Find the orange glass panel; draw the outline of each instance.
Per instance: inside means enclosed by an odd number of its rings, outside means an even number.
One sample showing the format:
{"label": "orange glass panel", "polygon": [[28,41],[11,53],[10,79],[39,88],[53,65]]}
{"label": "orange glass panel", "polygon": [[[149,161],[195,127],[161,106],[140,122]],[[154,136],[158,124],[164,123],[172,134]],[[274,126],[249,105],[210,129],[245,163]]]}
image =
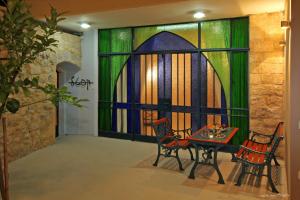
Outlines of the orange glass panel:
{"label": "orange glass panel", "polygon": [[191,54],[185,54],[185,105],[187,106],[191,106]]}
{"label": "orange glass panel", "polygon": [[[216,73],[214,73],[215,79],[215,87],[214,89],[215,93],[215,97],[214,101],[215,99],[214,106],[216,108],[221,108],[221,84]],[[221,115],[215,115],[215,124],[221,125]]]}
{"label": "orange glass panel", "polygon": [[154,110],[153,111],[149,110],[141,110],[140,113],[140,119],[141,135],[153,136],[155,135],[154,132],[153,128],[151,126],[151,122],[158,119],[158,112]]}
{"label": "orange glass panel", "polygon": [[184,106],[185,97],[184,88],[184,61],[185,63],[184,58],[185,60],[184,55],[185,54],[178,54],[178,69],[177,67],[178,73],[178,104],[180,106]]}
{"label": "orange glass panel", "polygon": [[214,107],[214,103],[213,98],[214,100],[214,95],[213,91],[214,91],[213,85],[214,77],[214,73],[213,69],[209,63],[207,65],[207,106],[208,108],[212,108]]}
{"label": "orange glass panel", "polygon": [[178,130],[177,123],[178,120],[177,116],[177,112],[172,112],[172,129],[177,130]]}
{"label": "orange glass panel", "polygon": [[152,80],[152,72],[151,74],[152,69],[150,68],[152,68],[151,63],[152,65],[151,60],[151,55],[146,55],[146,104],[151,104],[152,100],[152,92],[151,94],[152,88],[152,84],[151,86]]}
{"label": "orange glass panel", "polygon": [[177,56],[176,54],[172,54],[172,73],[171,71],[172,75],[172,105],[178,105],[177,98],[177,94],[178,96],[177,91]]}

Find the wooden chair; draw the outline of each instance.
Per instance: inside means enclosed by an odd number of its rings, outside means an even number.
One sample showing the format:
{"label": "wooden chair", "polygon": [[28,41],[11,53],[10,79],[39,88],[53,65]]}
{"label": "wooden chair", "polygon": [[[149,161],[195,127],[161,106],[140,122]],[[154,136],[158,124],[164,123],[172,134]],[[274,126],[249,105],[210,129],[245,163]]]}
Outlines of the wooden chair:
{"label": "wooden chair", "polygon": [[[270,146],[269,150],[267,145],[261,145],[259,144],[256,146],[249,147],[241,145],[241,150],[237,153],[236,158],[241,162],[242,166],[242,171],[240,175],[236,184],[238,186],[240,186],[243,178],[246,174],[251,174],[255,175],[259,177],[266,176],[268,177],[268,181],[272,189],[272,192],[277,193],[279,192],[276,188],[272,179],[271,172],[272,167],[271,162],[274,158],[275,157],[275,153],[280,142],[283,138],[282,132],[279,133],[281,134],[275,134],[270,145]],[[263,174],[264,168],[266,165],[267,167],[267,174],[265,175]],[[251,167],[251,171],[249,170]]]}
{"label": "wooden chair", "polygon": [[[244,141],[242,145],[245,147],[252,149],[256,151],[260,151],[262,148],[262,150],[269,149],[276,135],[282,135],[283,133],[283,127],[284,123],[283,122],[279,122],[274,131],[273,134],[265,134],[254,131],[249,131],[250,133],[250,139]],[[276,165],[279,166],[281,166],[280,165],[277,160],[275,155],[273,155],[273,159]],[[237,156],[241,155],[241,154],[244,150],[244,148],[240,148],[240,149],[237,154]]]}
{"label": "wooden chair", "polygon": [[[177,160],[179,165],[179,169],[183,171],[183,169],[178,153],[179,149],[181,149],[188,150],[190,154],[191,158],[191,160],[194,160],[192,152],[190,148],[190,144],[188,140],[187,141],[187,136],[191,136],[191,129],[179,130],[174,130],[172,129],[169,121],[168,118],[161,118],[161,119],[154,121],[153,120],[152,126],[156,135],[158,147],[158,151],[156,160],[153,165],[153,166],[157,166],[159,161],[160,156],[171,157],[175,157]],[[183,139],[179,134],[180,132],[183,133]],[[172,153],[176,153],[173,156]]]}

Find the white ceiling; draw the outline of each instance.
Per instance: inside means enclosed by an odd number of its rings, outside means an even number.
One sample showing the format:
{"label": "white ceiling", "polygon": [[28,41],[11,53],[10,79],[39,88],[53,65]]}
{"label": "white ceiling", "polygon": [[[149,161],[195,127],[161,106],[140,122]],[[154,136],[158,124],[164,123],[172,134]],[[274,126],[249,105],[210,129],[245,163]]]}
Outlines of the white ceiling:
{"label": "white ceiling", "polygon": [[[212,19],[236,17],[269,12],[284,11],[284,0],[186,0],[173,3],[165,3],[158,5],[154,5],[142,7],[131,7],[124,9],[120,8],[95,12],[96,8],[90,13],[70,15],[65,18],[68,18],[59,24],[66,29],[82,32],[80,31],[85,31],[79,27],[79,22],[88,22],[92,24],[92,28],[107,28],[120,27],[135,26],[155,24],[173,23],[182,22],[194,21],[193,16],[193,12],[200,10],[205,12],[207,16],[205,19]],[[111,4],[115,1],[111,0]]]}

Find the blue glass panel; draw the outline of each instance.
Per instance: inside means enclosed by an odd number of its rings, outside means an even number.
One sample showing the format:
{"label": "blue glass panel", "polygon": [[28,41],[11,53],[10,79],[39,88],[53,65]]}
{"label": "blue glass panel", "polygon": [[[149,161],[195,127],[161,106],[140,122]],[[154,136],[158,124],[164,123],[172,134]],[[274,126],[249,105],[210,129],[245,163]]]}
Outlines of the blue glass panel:
{"label": "blue glass panel", "polygon": [[201,127],[200,120],[200,100],[199,93],[200,83],[199,79],[200,75],[199,64],[199,54],[195,53],[193,53],[192,56],[192,67],[191,65],[192,71],[192,75],[191,73],[192,79],[192,97],[191,101],[193,110],[192,108],[193,113],[191,114],[192,124],[192,128],[193,132],[197,130]]}
{"label": "blue glass panel", "polygon": [[[112,131],[115,131],[116,133],[117,129],[117,107],[115,103],[113,104],[112,115]],[[113,102],[117,102],[117,90],[116,88],[114,89]],[[116,85],[115,87],[117,87]]]}
{"label": "blue glass panel", "polygon": [[[207,60],[205,56],[201,55],[201,84],[200,88],[201,102],[201,108],[206,108],[207,106]],[[201,117],[201,127],[207,125],[207,116],[205,112],[205,111],[202,110],[204,109],[200,109]],[[198,92],[199,94],[199,89]]]}

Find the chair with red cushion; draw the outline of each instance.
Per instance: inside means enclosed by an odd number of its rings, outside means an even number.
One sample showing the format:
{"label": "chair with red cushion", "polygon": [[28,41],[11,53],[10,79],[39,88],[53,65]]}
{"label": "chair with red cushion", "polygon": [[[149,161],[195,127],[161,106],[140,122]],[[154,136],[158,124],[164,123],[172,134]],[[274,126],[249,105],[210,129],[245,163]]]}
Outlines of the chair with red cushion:
{"label": "chair with red cushion", "polygon": [[[256,151],[260,151],[264,152],[268,149],[270,149],[270,145],[271,145],[275,137],[275,136],[282,135],[283,133],[283,127],[284,123],[283,122],[279,122],[274,131],[272,134],[265,134],[254,131],[250,131],[250,139],[244,141],[242,145],[243,146],[252,149]],[[240,157],[244,150],[244,148],[239,148],[241,149],[237,152],[236,157]],[[274,154],[272,159],[278,167],[279,165],[279,164],[277,160],[275,155]]]}
{"label": "chair with red cushion", "polygon": [[[278,191],[275,186],[272,179],[271,172],[272,164],[271,166],[271,161],[274,159],[276,150],[279,145],[280,141],[284,138],[283,137],[281,130],[277,135],[276,133],[273,137],[269,148],[267,144],[253,143],[250,147],[244,146],[242,144],[240,151],[237,153],[236,158],[241,162],[242,166],[242,171],[239,177],[236,185],[240,187],[243,177],[247,174],[251,174],[259,177],[263,176],[267,176],[269,184],[272,188],[272,192],[277,193],[278,193]],[[266,165],[267,167],[267,174],[265,175],[263,174],[264,168]]]}
{"label": "chair with red cushion", "polygon": [[[160,156],[171,157],[175,157],[177,160],[179,165],[179,169],[183,171],[183,169],[178,153],[179,149],[189,150],[191,158],[191,160],[194,160],[192,152],[190,148],[190,144],[188,140],[187,141],[187,137],[191,135],[191,129],[179,130],[174,130],[172,129],[169,121],[168,118],[162,118],[160,119],[152,122],[152,126],[156,135],[158,147],[158,152],[156,160],[153,165],[153,166],[157,166]],[[181,133],[183,133],[183,139],[180,134]],[[173,156],[172,153],[176,153]]]}

